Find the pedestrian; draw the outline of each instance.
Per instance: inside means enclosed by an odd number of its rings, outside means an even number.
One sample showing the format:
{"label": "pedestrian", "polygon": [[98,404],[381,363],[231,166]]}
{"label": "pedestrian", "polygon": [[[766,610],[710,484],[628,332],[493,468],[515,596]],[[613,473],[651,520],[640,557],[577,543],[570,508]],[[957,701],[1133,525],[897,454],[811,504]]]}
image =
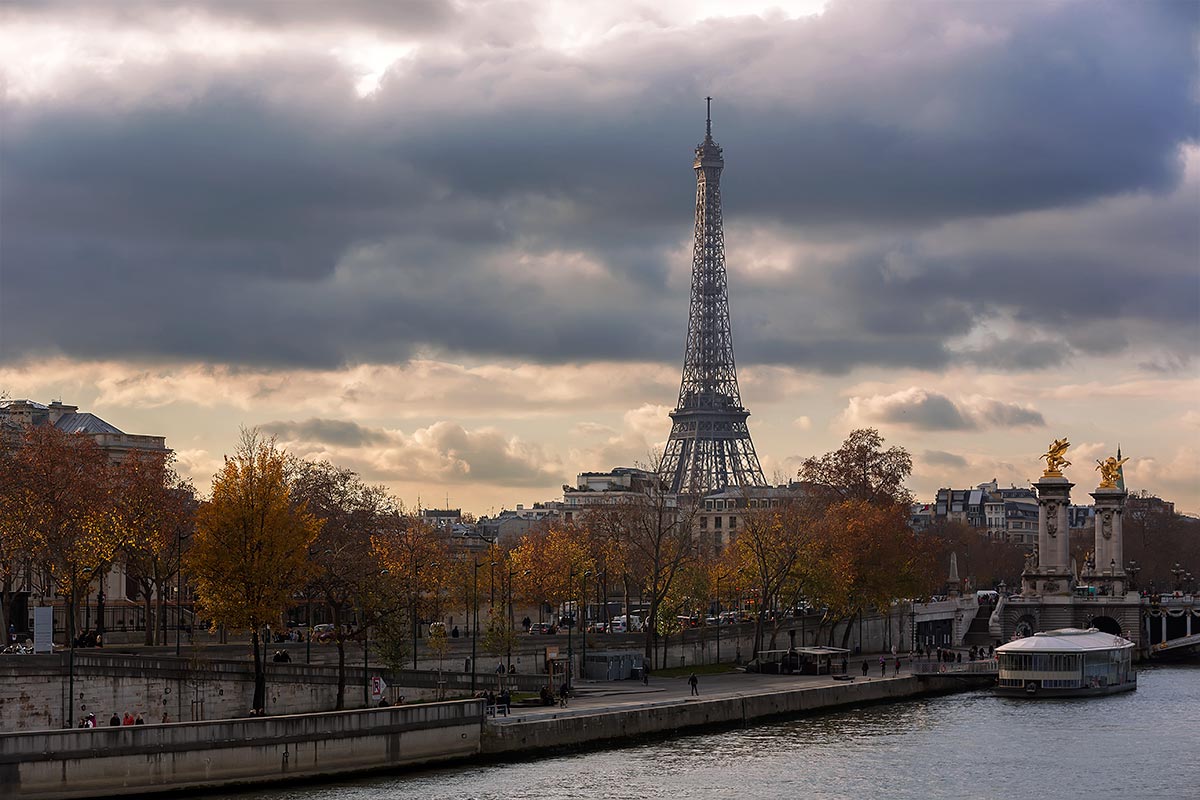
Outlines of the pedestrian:
{"label": "pedestrian", "polygon": [[881,674],[881,678],[886,676],[886,659],[884,656],[880,656],[879,662]]}
{"label": "pedestrian", "polygon": [[895,660],[895,673],[898,677],[901,667],[901,658],[897,656]]}
{"label": "pedestrian", "polygon": [[868,663],[866,659],[864,659],[861,666],[863,676],[865,677],[868,675],[869,667]]}
{"label": "pedestrian", "polygon": [[564,708],[568,706],[569,690],[568,685],[564,682],[560,688],[559,697],[559,705]]}
{"label": "pedestrian", "polygon": [[648,686],[648,682],[650,671],[649,665],[643,664],[642,674],[643,684]]}
{"label": "pedestrian", "polygon": [[122,725],[134,725],[134,718],[131,712],[126,712],[122,719]]}
{"label": "pedestrian", "polygon": [[135,718],[134,723],[136,725],[144,725],[145,721],[141,713],[142,712],[138,712]]}
{"label": "pedestrian", "polygon": [[699,696],[698,685],[698,678],[694,672],[689,675],[688,681],[690,688],[690,696]]}
{"label": "pedestrian", "polygon": [[109,721],[109,725],[112,726],[117,727],[121,726],[122,722],[121,717],[115,711]]}
{"label": "pedestrian", "polygon": [[525,616],[522,621],[522,625],[524,630],[528,631],[532,624],[532,622],[529,616]]}
{"label": "pedestrian", "polygon": [[451,633],[451,637],[456,639],[459,638],[460,634],[458,626],[454,626]]}

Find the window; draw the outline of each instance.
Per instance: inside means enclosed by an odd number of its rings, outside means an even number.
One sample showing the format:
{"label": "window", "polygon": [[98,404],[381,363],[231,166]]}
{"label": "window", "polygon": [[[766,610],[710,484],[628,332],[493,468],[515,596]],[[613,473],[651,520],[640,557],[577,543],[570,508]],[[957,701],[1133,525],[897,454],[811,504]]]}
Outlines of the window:
{"label": "window", "polygon": [[713,510],[713,501],[709,500],[705,500],[705,509],[710,511]]}
{"label": "window", "polygon": [[700,524],[699,526],[701,530],[707,529],[707,517],[701,515],[700,520]]}
{"label": "window", "polygon": [[737,526],[737,518],[733,516],[729,516],[729,529],[735,529]]}
{"label": "window", "polygon": [[758,508],[758,500],[756,499],[751,499],[749,502],[751,508]]}
{"label": "window", "polygon": [[714,529],[721,529],[722,525],[722,519],[719,515],[714,518]]}

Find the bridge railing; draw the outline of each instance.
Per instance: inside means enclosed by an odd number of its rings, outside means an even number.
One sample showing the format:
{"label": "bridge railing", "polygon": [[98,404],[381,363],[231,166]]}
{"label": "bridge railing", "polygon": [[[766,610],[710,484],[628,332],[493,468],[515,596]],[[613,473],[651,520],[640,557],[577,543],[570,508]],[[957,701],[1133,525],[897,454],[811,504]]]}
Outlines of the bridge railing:
{"label": "bridge railing", "polygon": [[914,661],[912,667],[912,674],[996,674],[998,670],[998,661],[993,658],[973,661],[960,662],[942,662],[935,660],[922,660]]}

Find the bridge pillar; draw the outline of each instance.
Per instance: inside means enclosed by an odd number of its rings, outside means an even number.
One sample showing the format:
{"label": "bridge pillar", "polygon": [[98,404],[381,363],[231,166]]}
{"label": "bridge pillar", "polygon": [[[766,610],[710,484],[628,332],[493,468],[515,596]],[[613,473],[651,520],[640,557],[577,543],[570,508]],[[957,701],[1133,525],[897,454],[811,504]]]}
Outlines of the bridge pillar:
{"label": "bridge pillar", "polygon": [[1120,596],[1127,591],[1127,576],[1124,569],[1123,550],[1123,509],[1127,494],[1122,488],[1099,488],[1091,494],[1095,502],[1095,533],[1094,562],[1089,568],[1089,578],[1109,586],[1111,595]]}
{"label": "bridge pillar", "polygon": [[1039,513],[1038,553],[1036,566],[1030,565],[1023,576],[1023,595],[1070,595],[1071,568],[1070,564],[1068,507],[1070,503],[1070,490],[1074,484],[1060,476],[1044,475],[1034,486],[1038,493]]}

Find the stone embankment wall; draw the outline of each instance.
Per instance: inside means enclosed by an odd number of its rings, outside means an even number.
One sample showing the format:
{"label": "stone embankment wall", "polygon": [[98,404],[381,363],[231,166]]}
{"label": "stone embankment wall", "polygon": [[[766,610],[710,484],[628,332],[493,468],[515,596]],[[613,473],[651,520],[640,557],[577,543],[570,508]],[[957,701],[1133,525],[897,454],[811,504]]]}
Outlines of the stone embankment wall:
{"label": "stone embankment wall", "polygon": [[241,783],[263,783],[432,763],[471,756],[479,752],[483,700],[470,700],[406,707],[210,722],[51,731],[0,735],[0,800],[16,798],[50,800],[138,794]]}
{"label": "stone embankment wall", "polygon": [[[105,725],[112,714],[141,713],[148,723],[192,721],[245,717],[251,707],[254,686],[252,665],[245,661],[208,660],[195,662],[185,659],[76,652],[73,697],[68,698],[71,684],[66,655],[5,657],[0,663],[0,732],[55,729],[66,727],[70,702],[74,722],[91,712]],[[270,715],[311,713],[335,709],[338,671],[333,667],[288,663],[267,665],[267,711]],[[438,673],[370,669],[366,675],[382,675],[388,684],[390,702],[438,699]],[[361,666],[346,669],[345,709],[363,708],[364,672]],[[444,698],[470,697],[470,674],[442,673]],[[519,690],[535,692],[545,679],[530,674],[510,677]],[[477,675],[477,690],[494,689],[495,674]]]}
{"label": "stone embankment wall", "polygon": [[694,699],[594,714],[565,714],[548,719],[534,718],[503,724],[490,724],[485,727],[482,744],[483,753],[490,755],[555,749],[719,725],[740,724],[777,717],[793,716],[828,709],[958,691],[985,686],[993,682],[992,676],[907,676],[893,679],[847,682],[836,685],[757,693],[730,698]]}

